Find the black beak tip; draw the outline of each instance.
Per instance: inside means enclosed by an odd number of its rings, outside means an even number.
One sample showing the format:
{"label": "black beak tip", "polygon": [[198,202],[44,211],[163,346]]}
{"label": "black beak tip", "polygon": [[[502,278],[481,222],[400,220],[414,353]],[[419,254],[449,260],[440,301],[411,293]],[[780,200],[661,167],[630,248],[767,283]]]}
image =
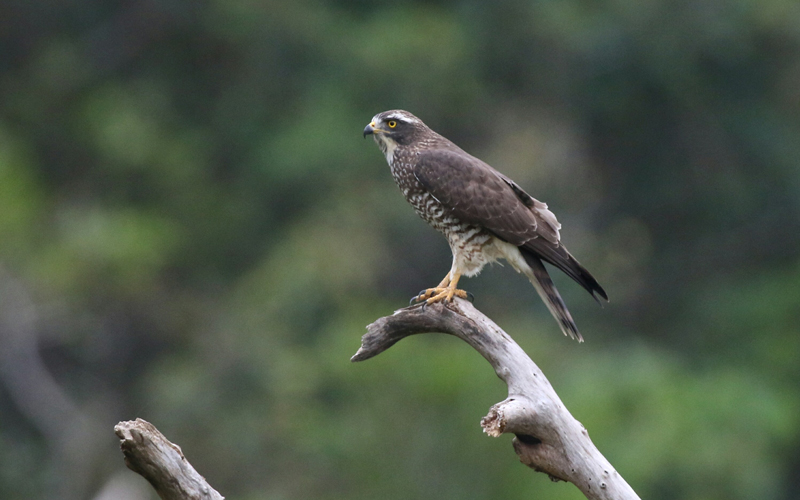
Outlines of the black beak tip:
{"label": "black beak tip", "polygon": [[372,135],[373,133],[373,129],[371,125],[367,125],[364,130],[363,133],[363,137],[366,138],[368,134],[369,135]]}

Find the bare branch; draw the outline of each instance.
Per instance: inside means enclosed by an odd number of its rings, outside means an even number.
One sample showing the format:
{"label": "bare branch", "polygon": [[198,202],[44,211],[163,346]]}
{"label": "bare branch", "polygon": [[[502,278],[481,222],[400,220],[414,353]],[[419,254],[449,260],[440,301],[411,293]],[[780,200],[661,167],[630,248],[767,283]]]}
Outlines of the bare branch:
{"label": "bare branch", "polygon": [[210,486],[185,458],[180,447],[172,443],[161,434],[156,427],[144,420],[138,418],[134,421],[121,422],[115,426],[115,432],[121,440],[121,446],[127,467],[141,475],[151,483],[162,500],[224,500],[223,496]]}
{"label": "bare branch", "polygon": [[440,332],[453,335],[465,341],[480,353],[494,367],[496,374],[508,385],[508,398],[492,407],[489,414],[480,421],[485,433],[495,437],[508,432],[515,434],[513,446],[521,461],[535,470],[546,473],[554,480],[562,480],[572,482],[590,499],[604,500],[639,499],[635,492],[595,447],[583,425],[570,414],[542,372],[512,338],[467,301],[457,298],[454,303],[445,306],[440,303],[425,307],[413,307],[399,310],[392,315],[379,319],[367,327],[368,331],[363,337],[361,347],[351,360],[361,361],[374,357],[405,337],[420,333]]}

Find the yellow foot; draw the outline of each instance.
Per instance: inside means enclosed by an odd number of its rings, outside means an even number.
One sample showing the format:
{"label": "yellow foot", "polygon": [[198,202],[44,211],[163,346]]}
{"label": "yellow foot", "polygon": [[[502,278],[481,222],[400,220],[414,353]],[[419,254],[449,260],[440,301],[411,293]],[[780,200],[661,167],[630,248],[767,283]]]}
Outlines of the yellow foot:
{"label": "yellow foot", "polygon": [[416,296],[412,298],[411,302],[414,303],[426,302],[426,304],[432,304],[443,300],[447,302],[451,302],[455,296],[472,301],[474,298],[472,294],[464,290],[447,287],[436,287],[427,289]]}
{"label": "yellow foot", "polygon": [[411,304],[424,302],[423,306],[427,304],[431,304],[442,301],[448,302],[452,302],[453,298],[457,297],[473,301],[474,299],[473,294],[457,288],[457,284],[461,275],[457,270],[451,270],[440,283],[437,287],[426,289],[410,300]]}

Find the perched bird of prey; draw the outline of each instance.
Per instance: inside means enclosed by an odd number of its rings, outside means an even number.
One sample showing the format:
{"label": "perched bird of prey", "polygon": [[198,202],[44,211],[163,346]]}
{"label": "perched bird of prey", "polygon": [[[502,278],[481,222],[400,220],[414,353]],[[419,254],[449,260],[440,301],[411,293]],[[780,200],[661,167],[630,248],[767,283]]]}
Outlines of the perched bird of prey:
{"label": "perched bird of prey", "polygon": [[453,256],[452,268],[438,286],[425,290],[413,300],[428,302],[451,301],[455,296],[466,298],[468,293],[456,287],[461,276],[475,276],[487,264],[503,258],[529,279],[565,334],[581,342],[582,338],[564,302],[555,287],[542,261],[554,265],[582,286],[599,302],[597,295],[608,301],[607,294],[594,278],[567,250],[560,241],[560,224],[545,204],[533,198],[513,181],[484,162],[468,154],[453,143],[429,128],[418,118],[407,111],[393,110],[376,114],[364,130],[364,137],[371,134],[388,161],[394,179],[406,198],[421,218],[447,237]]}

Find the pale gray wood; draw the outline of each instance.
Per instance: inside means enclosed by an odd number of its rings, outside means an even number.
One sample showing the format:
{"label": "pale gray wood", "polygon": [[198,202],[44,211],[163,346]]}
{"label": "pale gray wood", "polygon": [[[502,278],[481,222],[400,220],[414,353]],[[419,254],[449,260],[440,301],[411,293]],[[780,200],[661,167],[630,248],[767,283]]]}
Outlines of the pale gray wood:
{"label": "pale gray wood", "polygon": [[403,338],[414,334],[439,332],[453,335],[465,341],[480,353],[494,367],[496,374],[508,385],[508,398],[492,407],[489,414],[480,421],[485,433],[495,437],[508,433],[514,434],[513,446],[521,461],[535,470],[546,473],[554,480],[568,481],[576,485],[589,500],[626,500],[639,498],[630,486],[595,447],[583,425],[570,414],[540,369],[509,335],[467,301],[457,299],[446,306],[440,303],[424,307],[416,306],[396,311],[393,315],[381,318],[368,326],[360,348],[351,361],[363,361],[381,353]]}
{"label": "pale gray wood", "polygon": [[138,417],[135,421],[120,422],[114,429],[121,441],[120,445],[128,468],[141,475],[150,482],[162,500],[224,500],[224,497],[208,484],[203,476],[199,474],[185,458],[180,447],[170,442],[150,423]]}

